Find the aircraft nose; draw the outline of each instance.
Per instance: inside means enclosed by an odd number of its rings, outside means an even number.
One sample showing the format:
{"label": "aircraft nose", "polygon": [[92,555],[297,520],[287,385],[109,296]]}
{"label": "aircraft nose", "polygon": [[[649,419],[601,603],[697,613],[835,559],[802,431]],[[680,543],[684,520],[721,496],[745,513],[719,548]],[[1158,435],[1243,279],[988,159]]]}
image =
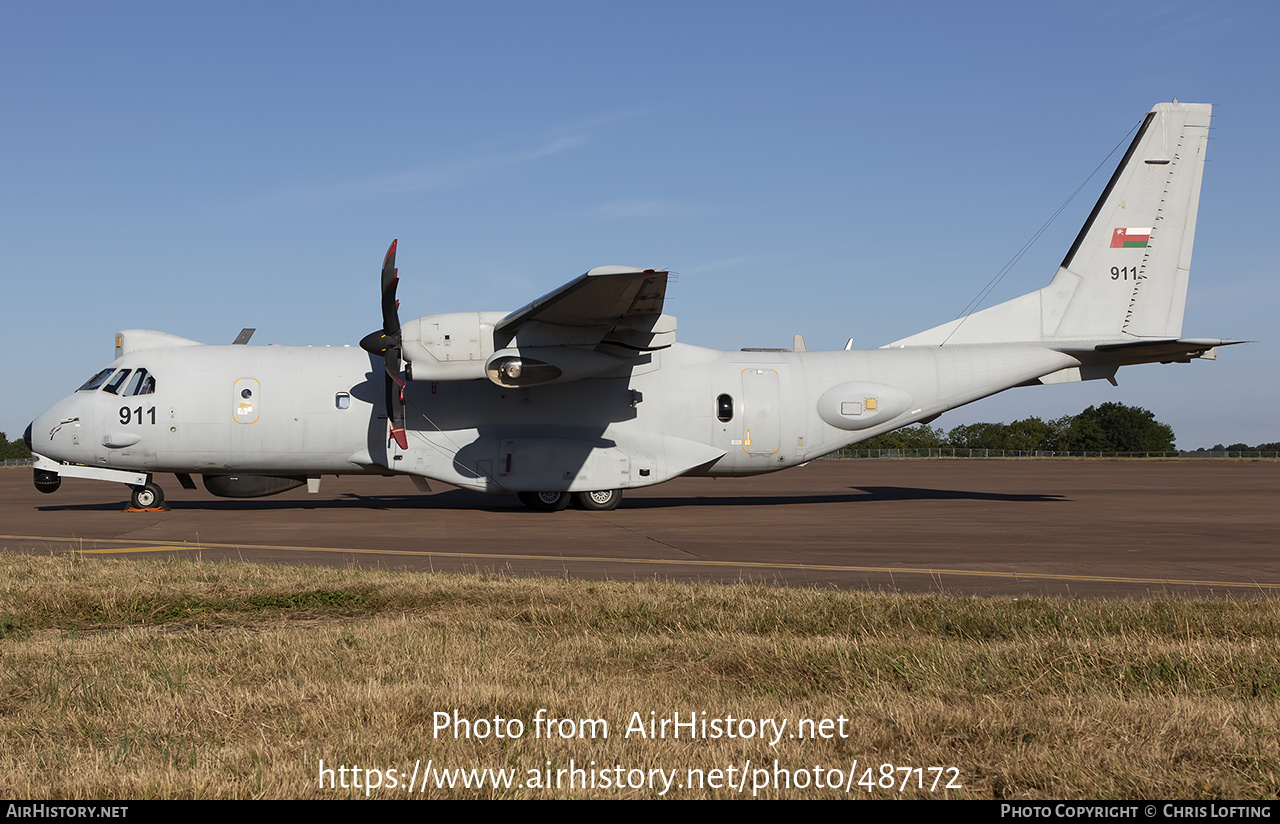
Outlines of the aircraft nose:
{"label": "aircraft nose", "polygon": [[29,451],[32,449],[32,424],[29,423],[24,432],[23,439]]}

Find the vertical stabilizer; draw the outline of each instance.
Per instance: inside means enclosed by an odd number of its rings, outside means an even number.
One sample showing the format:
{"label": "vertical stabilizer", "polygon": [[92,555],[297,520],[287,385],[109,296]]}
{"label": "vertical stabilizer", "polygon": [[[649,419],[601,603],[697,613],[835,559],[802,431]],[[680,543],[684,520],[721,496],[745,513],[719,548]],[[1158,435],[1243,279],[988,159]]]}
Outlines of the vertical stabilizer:
{"label": "vertical stabilizer", "polygon": [[958,344],[1080,340],[1135,341],[1147,338],[1175,338],[1180,337],[1211,110],[1210,104],[1158,103],[1147,116],[1050,284],[1043,289],[902,340],[888,346],[932,346]]}

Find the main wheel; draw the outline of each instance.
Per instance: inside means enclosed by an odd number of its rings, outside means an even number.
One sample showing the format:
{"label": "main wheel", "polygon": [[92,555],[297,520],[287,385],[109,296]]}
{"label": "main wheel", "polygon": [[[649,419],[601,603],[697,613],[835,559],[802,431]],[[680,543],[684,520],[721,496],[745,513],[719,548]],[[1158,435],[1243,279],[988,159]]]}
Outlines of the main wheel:
{"label": "main wheel", "polygon": [[149,509],[161,507],[164,502],[164,496],[160,487],[152,482],[142,486],[132,486],[131,504],[135,509]]}
{"label": "main wheel", "polygon": [[521,492],[516,495],[526,506],[537,511],[550,512],[560,511],[566,508],[571,500],[568,492]]}
{"label": "main wheel", "polygon": [[575,502],[579,508],[589,511],[607,511],[615,509],[620,504],[621,490],[600,490],[596,491],[575,493]]}

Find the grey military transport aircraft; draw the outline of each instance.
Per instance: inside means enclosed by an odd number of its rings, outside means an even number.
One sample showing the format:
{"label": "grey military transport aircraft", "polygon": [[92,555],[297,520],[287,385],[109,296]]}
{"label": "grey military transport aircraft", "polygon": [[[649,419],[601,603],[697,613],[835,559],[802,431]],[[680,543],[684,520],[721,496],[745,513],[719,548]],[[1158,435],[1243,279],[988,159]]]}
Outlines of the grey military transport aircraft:
{"label": "grey military transport aircraft", "polygon": [[663,313],[667,271],[610,266],[596,268],[515,311],[442,314],[399,322],[394,241],[382,268],[382,327],[354,347],[248,346],[248,329],[232,345],[209,345],[156,331],[126,330],[116,336],[115,360],[27,427],[38,490],[54,492],[64,476],[126,483],[137,509],[162,505],[157,475],[172,472],[186,489],[200,473],[209,493],[233,498],[270,495],[306,484],[315,493],[324,474],[406,475],[425,491],[430,479],[486,493],[514,494],[535,510],[613,509],[625,489],[654,485],[682,475],[720,476],[753,475],[792,467],[890,430],[935,419],[941,413],[1012,387],[1097,379],[1112,380],[1121,365],[1212,358],[1227,340],[1182,338],[1182,324],[1211,107],[1174,101],[1151,109],[1052,280],[1042,289],[872,350],[806,351],[799,336],[795,351],[717,351],[676,343],[676,319]]}

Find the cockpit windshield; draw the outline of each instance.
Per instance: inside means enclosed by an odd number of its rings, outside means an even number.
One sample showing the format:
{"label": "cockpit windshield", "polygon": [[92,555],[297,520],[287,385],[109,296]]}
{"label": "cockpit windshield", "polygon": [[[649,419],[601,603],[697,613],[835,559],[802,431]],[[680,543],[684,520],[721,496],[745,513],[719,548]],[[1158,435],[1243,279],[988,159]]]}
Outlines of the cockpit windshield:
{"label": "cockpit windshield", "polygon": [[103,391],[115,394],[119,394],[120,388],[128,377],[132,370],[127,369],[117,372],[103,387]]}
{"label": "cockpit windshield", "polygon": [[149,395],[155,393],[156,383],[155,379],[146,368],[116,370],[112,368],[107,368],[98,373],[82,385],[77,391],[90,391],[99,389],[114,394],[125,396]]}
{"label": "cockpit windshield", "polygon": [[108,368],[99,372],[83,384],[77,391],[93,390],[98,389],[115,370],[112,368]]}

